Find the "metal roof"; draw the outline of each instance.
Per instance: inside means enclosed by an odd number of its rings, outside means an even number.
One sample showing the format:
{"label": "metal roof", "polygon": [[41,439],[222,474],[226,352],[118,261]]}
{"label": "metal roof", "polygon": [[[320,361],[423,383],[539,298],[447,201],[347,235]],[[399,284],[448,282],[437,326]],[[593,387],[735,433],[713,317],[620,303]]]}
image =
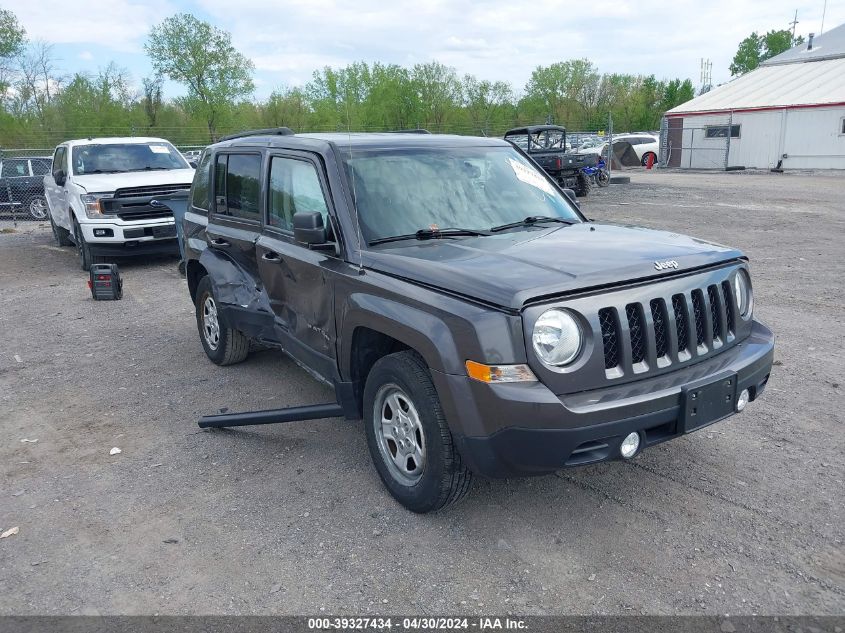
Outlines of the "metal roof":
{"label": "metal roof", "polygon": [[[819,106],[832,104],[845,105],[845,53],[835,57],[803,58],[762,65],[756,69],[670,110],[666,114],[670,116],[684,114],[711,112],[724,112],[770,108]],[[823,42],[834,42],[845,39],[844,24],[816,39],[830,35],[835,36]],[[780,55],[795,55],[794,48]],[[829,56],[833,46],[824,43]],[[769,61],[778,60],[778,56]]]}
{"label": "metal roof", "polygon": [[845,57],[845,23],[813,38],[812,49],[808,50],[809,40],[763,62],[760,66],[767,66],[814,61],[839,57]]}

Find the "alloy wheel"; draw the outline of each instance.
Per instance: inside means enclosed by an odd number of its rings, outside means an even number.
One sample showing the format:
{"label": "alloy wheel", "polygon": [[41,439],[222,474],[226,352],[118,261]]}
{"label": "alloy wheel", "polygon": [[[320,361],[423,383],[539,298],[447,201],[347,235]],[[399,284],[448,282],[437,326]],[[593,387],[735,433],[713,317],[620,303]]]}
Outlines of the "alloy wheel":
{"label": "alloy wheel", "polygon": [[414,485],[421,477],[425,468],[426,456],[425,436],[419,414],[410,397],[397,384],[387,384],[380,388],[375,398],[373,416],[375,434],[381,455],[393,477],[406,485]]}
{"label": "alloy wheel", "polygon": [[220,340],[220,329],[216,303],[209,294],[204,300],[202,309],[203,333],[206,342],[210,349],[215,350],[218,348]]}

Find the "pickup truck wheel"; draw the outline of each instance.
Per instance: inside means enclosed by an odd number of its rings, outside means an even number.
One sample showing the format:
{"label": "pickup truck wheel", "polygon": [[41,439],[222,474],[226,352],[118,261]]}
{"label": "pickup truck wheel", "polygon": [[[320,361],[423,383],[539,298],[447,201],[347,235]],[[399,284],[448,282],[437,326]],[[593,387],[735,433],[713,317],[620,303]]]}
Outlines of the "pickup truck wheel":
{"label": "pickup truck wheel", "polygon": [[77,221],[74,218],[74,239],[79,257],[81,267],[83,271],[89,271],[92,263],[96,263],[95,257],[91,254],[90,247],[85,240],[84,235]]}
{"label": "pickup truck wheel", "polygon": [[69,237],[69,232],[65,229],[56,225],[51,215],[49,217],[52,231],[56,244],[61,247],[70,246],[72,243]]}
{"label": "pickup truck wheel", "polygon": [[472,474],[464,464],[454,444],[435,388],[426,364],[414,351],[403,351],[383,357],[376,362],[367,378],[364,395],[365,427],[368,445],[376,470],[390,493],[404,506],[413,512],[424,513],[438,510],[460,501],[470,489]]}
{"label": "pickup truck wheel", "polygon": [[42,220],[46,219],[48,215],[46,199],[42,196],[36,196],[29,199],[27,203],[27,208],[31,217],[36,220]]}
{"label": "pickup truck wheel", "polygon": [[227,327],[221,323],[217,302],[213,294],[209,278],[205,275],[198,285],[196,295],[196,318],[201,341],[206,354],[211,361],[218,365],[224,366],[241,362],[249,355],[249,339],[243,335],[240,331]]}

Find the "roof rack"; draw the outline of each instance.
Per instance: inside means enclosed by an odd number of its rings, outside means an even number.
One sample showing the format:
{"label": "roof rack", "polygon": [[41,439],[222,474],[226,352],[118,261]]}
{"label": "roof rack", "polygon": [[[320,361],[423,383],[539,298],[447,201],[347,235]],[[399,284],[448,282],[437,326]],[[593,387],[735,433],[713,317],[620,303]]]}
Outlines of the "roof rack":
{"label": "roof rack", "polygon": [[294,135],[294,133],[289,127],[280,127],[276,128],[249,130],[226,136],[219,139],[219,141],[224,141],[253,136],[271,136],[275,135],[284,136]]}
{"label": "roof rack", "polygon": [[416,128],[414,129],[410,129],[392,130],[387,133],[395,133],[416,134],[431,134],[431,132],[425,129],[421,128]]}

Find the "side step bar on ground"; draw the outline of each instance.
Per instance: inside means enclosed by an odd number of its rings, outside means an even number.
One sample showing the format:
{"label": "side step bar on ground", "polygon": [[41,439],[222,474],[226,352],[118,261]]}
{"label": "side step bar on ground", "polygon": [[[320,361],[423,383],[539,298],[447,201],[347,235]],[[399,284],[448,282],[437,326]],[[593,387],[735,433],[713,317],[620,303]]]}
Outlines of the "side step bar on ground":
{"label": "side step bar on ground", "polygon": [[201,418],[198,423],[200,428],[215,428],[281,423],[336,417],[344,417],[344,409],[339,403],[328,403],[326,404],[302,406],[271,410],[229,414],[208,415]]}

